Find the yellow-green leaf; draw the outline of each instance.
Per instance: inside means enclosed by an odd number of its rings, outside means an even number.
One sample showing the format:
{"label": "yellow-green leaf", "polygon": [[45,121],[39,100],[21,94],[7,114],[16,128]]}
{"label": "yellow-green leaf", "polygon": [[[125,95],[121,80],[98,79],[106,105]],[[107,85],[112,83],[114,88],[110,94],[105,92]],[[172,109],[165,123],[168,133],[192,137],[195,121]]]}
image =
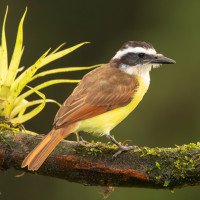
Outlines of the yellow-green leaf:
{"label": "yellow-green leaf", "polygon": [[23,53],[22,44],[23,46],[23,27],[24,19],[27,11],[27,7],[24,13],[19,25],[17,34],[15,46],[11,60],[11,62],[9,66],[8,73],[6,79],[5,84],[9,86],[14,82],[15,77],[16,77],[19,66],[20,61]]}
{"label": "yellow-green leaf", "polygon": [[[23,109],[22,108],[18,114],[18,117],[22,116],[25,112],[26,110],[26,108]],[[24,99],[23,102],[24,105],[27,101],[28,103],[28,101]]]}
{"label": "yellow-green leaf", "polygon": [[8,64],[7,47],[6,41],[5,30],[5,25],[8,11],[8,7],[7,7],[3,23],[2,32],[1,44],[0,53],[0,85],[2,85],[3,84],[7,74],[8,68]]}
{"label": "yellow-green leaf", "polygon": [[67,43],[64,43],[60,45],[52,52],[50,53],[52,54],[56,53],[60,48],[66,44]]}
{"label": "yellow-green leaf", "polygon": [[[51,85],[62,83],[77,83],[81,80],[77,80],[61,79],[56,79],[58,80],[53,80],[45,82],[35,87],[34,89],[37,90],[37,91],[47,87]],[[31,95],[31,94],[35,92],[33,90],[29,90],[18,97],[15,102],[14,107],[18,106],[18,104],[20,104],[23,100],[24,99]]]}
{"label": "yellow-green leaf", "polygon": [[46,102],[46,98],[44,94],[36,90],[35,89],[28,86],[30,88],[36,93],[43,99],[39,106],[38,106],[28,113],[21,116],[15,117],[17,118],[13,118],[9,121],[12,121],[10,122],[14,124],[18,123],[22,123],[32,118],[40,112],[42,111],[42,110],[45,106]]}
{"label": "yellow-green leaf", "polygon": [[42,59],[48,54],[49,50],[41,56],[36,62],[35,64],[30,67],[25,71],[16,79],[12,85],[8,94],[7,103],[8,103],[7,106],[4,111],[6,117],[7,116],[11,113],[11,112],[14,107],[14,105],[13,105],[17,97],[21,92],[26,85],[31,79],[34,74],[37,70],[40,64]]}
{"label": "yellow-green leaf", "polygon": [[51,62],[64,56],[70,53],[83,45],[88,43],[90,42],[84,42],[82,43],[81,43],[72,47],[68,48],[53,54],[48,55],[45,59],[43,59],[42,63],[41,61],[41,66],[39,67],[44,67],[42,66],[46,65]]}
{"label": "yellow-green leaf", "polygon": [[49,70],[47,70],[38,74],[37,74],[34,76],[33,76],[31,81],[37,78],[45,76],[51,74],[59,73],[64,72],[77,71],[90,69],[98,67],[103,64],[99,64],[97,65],[86,67],[72,67],[60,68]]}
{"label": "yellow-green leaf", "polygon": [[[42,99],[38,99],[40,100],[34,100],[29,102],[27,101],[23,101],[23,103],[20,103],[22,104],[16,107],[12,110],[11,115],[10,117],[13,118],[18,114],[21,114],[18,116],[22,116],[21,110],[22,112],[23,110],[23,114],[25,112],[27,108],[35,105],[43,103],[44,100]],[[60,108],[61,104],[56,101],[52,99],[46,99],[46,102],[54,103],[58,105]]]}
{"label": "yellow-green leaf", "polygon": [[10,96],[12,96],[14,98],[18,96],[22,90],[31,79],[32,77],[36,72],[39,68],[42,61],[48,53],[50,49],[44,53],[35,63],[36,64],[34,64],[22,73],[14,82],[11,87],[11,92]]}

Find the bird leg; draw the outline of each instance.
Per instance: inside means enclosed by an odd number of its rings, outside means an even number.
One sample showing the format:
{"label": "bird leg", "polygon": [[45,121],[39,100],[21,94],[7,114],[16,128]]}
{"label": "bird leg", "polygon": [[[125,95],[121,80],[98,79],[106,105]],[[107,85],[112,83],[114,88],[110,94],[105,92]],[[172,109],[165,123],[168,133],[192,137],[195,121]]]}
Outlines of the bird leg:
{"label": "bird leg", "polygon": [[118,152],[113,155],[112,157],[115,158],[116,157],[124,151],[133,150],[131,149],[136,149],[139,147],[137,146],[123,146],[118,143],[111,135],[106,135],[107,138],[119,147],[119,148]]}
{"label": "bird leg", "polygon": [[74,133],[76,134],[78,145],[82,144],[86,144],[88,142],[86,141],[82,138],[82,137],[79,132]]}

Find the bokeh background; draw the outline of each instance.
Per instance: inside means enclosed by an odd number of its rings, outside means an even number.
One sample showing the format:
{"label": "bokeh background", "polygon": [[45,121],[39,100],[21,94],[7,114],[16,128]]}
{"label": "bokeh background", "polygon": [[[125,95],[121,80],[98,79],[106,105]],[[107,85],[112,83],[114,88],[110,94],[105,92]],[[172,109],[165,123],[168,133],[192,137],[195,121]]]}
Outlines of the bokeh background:
{"label": "bokeh background", "polygon": [[[29,66],[50,47],[54,49],[63,42],[67,42],[66,48],[84,41],[90,41],[91,44],[86,45],[56,62],[50,64],[46,68],[73,66],[87,66],[108,62],[124,42],[131,40],[145,41],[153,44],[157,51],[175,60],[178,64],[172,65],[165,65],[151,72],[151,83],[150,88],[143,100],[132,114],[112,131],[116,139],[120,141],[127,139],[132,139],[131,143],[141,146],[158,147],[172,147],[180,144],[199,141],[200,123],[200,83],[199,79],[200,73],[200,1],[196,0],[192,1],[156,0],[147,1],[125,0],[103,0],[99,1],[91,0],[55,0],[31,0],[22,0],[18,1],[8,0],[0,0],[0,23],[2,23],[7,4],[9,8],[6,31],[8,41],[9,57],[10,59],[15,39],[18,23],[27,5],[28,13],[25,20],[24,29],[24,39],[25,51],[21,62],[21,66]],[[10,170],[4,173],[0,172],[0,199],[19,199],[23,200],[42,199],[54,200],[79,199],[102,199],[99,187],[88,187],[58,179],[27,174],[19,178],[14,178],[20,171]],[[200,187],[188,187],[177,190],[172,195],[171,191],[136,188],[115,188],[115,192],[108,198],[112,200],[131,199],[150,199],[175,200],[197,199],[200,195]],[[45,134],[51,129],[53,120],[58,108],[55,104],[48,104],[38,116],[25,124],[26,129]],[[62,103],[74,88],[76,84],[59,84],[48,88],[42,91],[46,94],[47,98],[52,98]],[[53,78],[69,78],[80,79],[87,71],[61,74],[46,77],[32,83],[32,86]],[[85,136],[86,140],[105,141],[107,140]],[[69,140],[74,140],[75,136],[70,136]]]}

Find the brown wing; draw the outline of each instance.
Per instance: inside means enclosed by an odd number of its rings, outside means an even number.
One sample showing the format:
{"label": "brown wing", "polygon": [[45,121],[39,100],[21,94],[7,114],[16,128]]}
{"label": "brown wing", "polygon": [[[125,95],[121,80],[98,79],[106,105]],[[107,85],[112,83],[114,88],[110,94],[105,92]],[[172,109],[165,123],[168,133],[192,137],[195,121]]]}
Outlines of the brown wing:
{"label": "brown wing", "polygon": [[67,125],[71,124],[78,121],[96,116],[119,107],[127,105],[132,99],[135,92],[136,92],[138,85],[138,81],[130,75],[129,75],[115,67],[111,67],[108,63],[86,74],[70,96],[67,99],[59,110],[54,120],[54,124],[56,128]]}

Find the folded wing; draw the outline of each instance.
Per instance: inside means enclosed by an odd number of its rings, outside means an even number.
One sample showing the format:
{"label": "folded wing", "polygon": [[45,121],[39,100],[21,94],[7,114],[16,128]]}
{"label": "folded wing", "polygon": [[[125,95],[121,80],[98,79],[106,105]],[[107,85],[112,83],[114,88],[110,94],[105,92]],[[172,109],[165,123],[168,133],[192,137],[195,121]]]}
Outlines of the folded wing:
{"label": "folded wing", "polygon": [[[84,76],[82,80],[78,85],[59,110],[55,118],[54,123],[55,128],[59,128],[73,123],[81,120],[90,118],[104,113],[109,111],[126,105],[134,98],[134,94],[137,90],[138,86],[138,81],[130,75],[125,73],[119,69],[106,64],[92,71]],[[123,74],[123,79],[121,78]]]}

